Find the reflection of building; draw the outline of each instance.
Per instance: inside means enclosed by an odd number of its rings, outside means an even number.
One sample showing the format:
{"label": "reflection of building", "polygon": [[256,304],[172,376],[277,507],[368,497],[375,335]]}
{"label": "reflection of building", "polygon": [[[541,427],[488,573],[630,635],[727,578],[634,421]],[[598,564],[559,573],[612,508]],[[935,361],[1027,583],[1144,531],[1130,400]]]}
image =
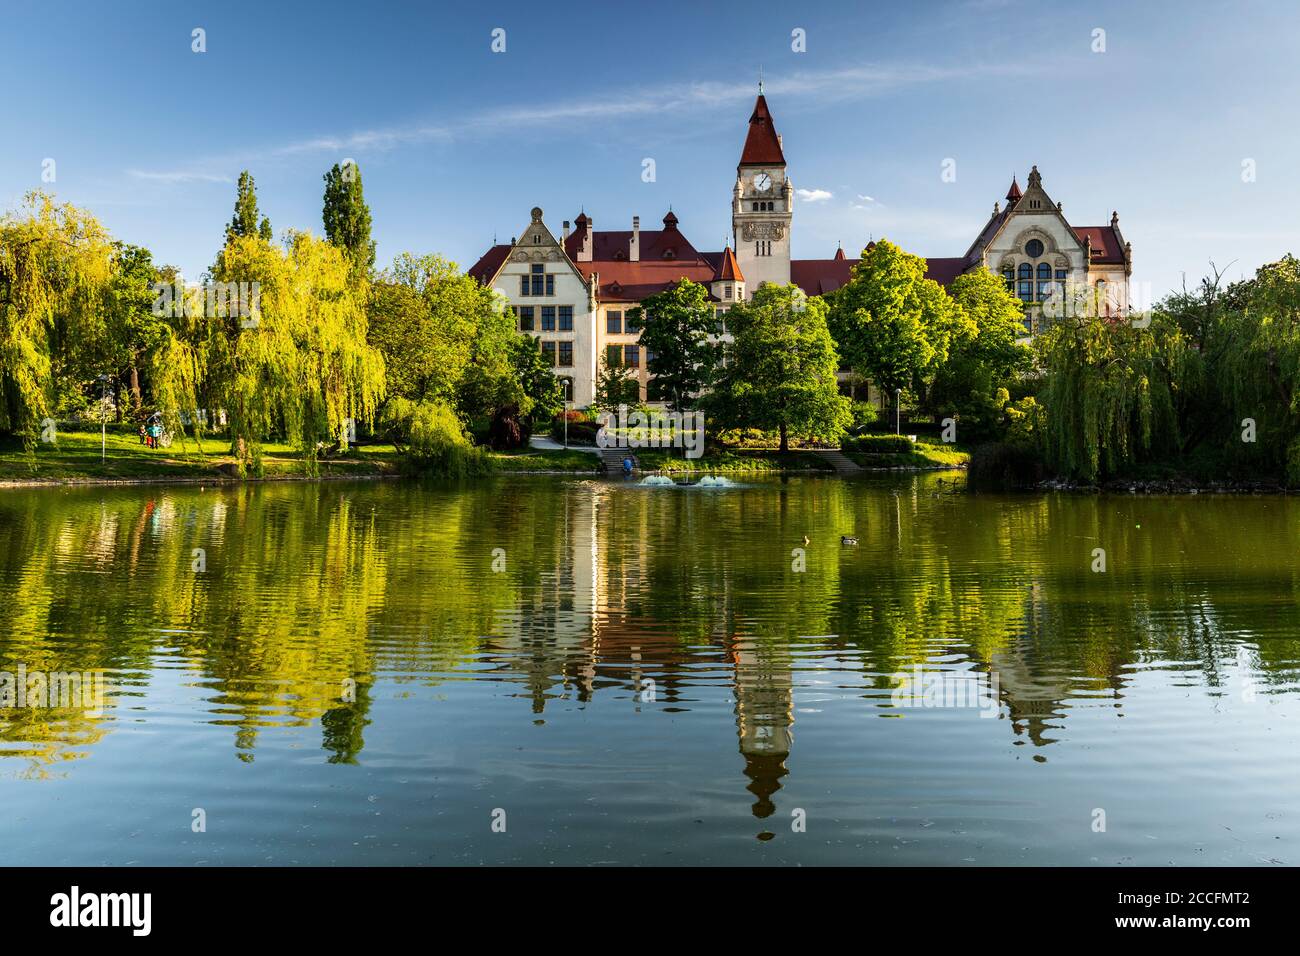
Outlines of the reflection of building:
{"label": "reflection of building", "polygon": [[793,746],[793,681],[791,661],[784,655],[778,656],[748,640],[739,640],[732,649],[735,678],[735,708],[740,750],[745,760],[744,774],[751,780],[747,788],[757,798],[753,808],[754,816],[762,819],[771,816],[776,809],[772,798],[781,787],[781,779],[789,772],[785,765]]}

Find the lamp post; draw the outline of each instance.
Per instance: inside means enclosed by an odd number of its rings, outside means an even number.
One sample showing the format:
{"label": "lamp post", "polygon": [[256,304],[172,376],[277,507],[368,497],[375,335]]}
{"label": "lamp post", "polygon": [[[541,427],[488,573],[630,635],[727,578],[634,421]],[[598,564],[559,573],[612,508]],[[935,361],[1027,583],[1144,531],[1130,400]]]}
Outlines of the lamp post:
{"label": "lamp post", "polygon": [[901,389],[896,389],[896,434],[901,434]]}
{"label": "lamp post", "polygon": [[564,448],[568,448],[567,434],[568,432],[568,412],[571,399],[572,384],[572,380],[568,378],[563,378],[562,383],[564,394]]}

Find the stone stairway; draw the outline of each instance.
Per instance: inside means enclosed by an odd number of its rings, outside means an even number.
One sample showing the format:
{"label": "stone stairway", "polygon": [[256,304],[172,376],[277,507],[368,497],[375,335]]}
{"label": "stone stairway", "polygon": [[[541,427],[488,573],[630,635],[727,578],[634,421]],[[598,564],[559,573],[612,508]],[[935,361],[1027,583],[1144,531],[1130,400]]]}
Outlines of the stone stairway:
{"label": "stone stairway", "polygon": [[634,461],[633,475],[639,471],[639,463],[631,449],[611,447],[600,450],[600,457],[609,476],[623,476],[622,463],[624,459],[630,457]]}
{"label": "stone stairway", "polygon": [[862,468],[838,450],[817,450],[816,453],[829,463],[838,475],[849,475],[863,472]]}

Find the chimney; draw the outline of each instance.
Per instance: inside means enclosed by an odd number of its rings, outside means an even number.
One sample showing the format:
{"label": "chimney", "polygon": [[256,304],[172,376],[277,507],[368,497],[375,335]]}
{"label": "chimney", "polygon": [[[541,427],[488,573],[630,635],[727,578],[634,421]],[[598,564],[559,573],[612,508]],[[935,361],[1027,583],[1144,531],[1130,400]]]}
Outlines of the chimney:
{"label": "chimney", "polygon": [[633,216],[632,223],[632,235],[630,241],[629,260],[635,262],[640,261],[640,247],[639,242],[640,234],[640,229],[639,216]]}
{"label": "chimney", "polygon": [[568,220],[564,220],[562,234],[563,232],[563,241],[567,242],[570,234],[570,223]]}

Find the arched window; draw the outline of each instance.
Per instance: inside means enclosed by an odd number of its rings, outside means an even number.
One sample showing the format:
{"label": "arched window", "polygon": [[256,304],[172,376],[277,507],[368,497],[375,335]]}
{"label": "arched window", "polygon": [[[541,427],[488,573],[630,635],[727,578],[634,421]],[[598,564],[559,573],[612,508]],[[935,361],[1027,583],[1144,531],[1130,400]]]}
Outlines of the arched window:
{"label": "arched window", "polygon": [[1022,301],[1029,302],[1033,301],[1033,266],[1029,263],[1025,262],[1020,264],[1018,268],[1018,296]]}
{"label": "arched window", "polygon": [[1052,283],[1052,268],[1050,263],[1044,261],[1039,263],[1037,267],[1037,297],[1038,301],[1044,301],[1050,296]]}
{"label": "arched window", "polygon": [[1096,303],[1100,314],[1108,316],[1111,314],[1110,304],[1108,300],[1107,291],[1107,282],[1103,279],[1099,279],[1096,283]]}
{"label": "arched window", "polygon": [[1008,290],[1014,294],[1015,288],[1015,271],[1013,266],[1009,264],[1002,269],[1002,274],[1007,286]]}

